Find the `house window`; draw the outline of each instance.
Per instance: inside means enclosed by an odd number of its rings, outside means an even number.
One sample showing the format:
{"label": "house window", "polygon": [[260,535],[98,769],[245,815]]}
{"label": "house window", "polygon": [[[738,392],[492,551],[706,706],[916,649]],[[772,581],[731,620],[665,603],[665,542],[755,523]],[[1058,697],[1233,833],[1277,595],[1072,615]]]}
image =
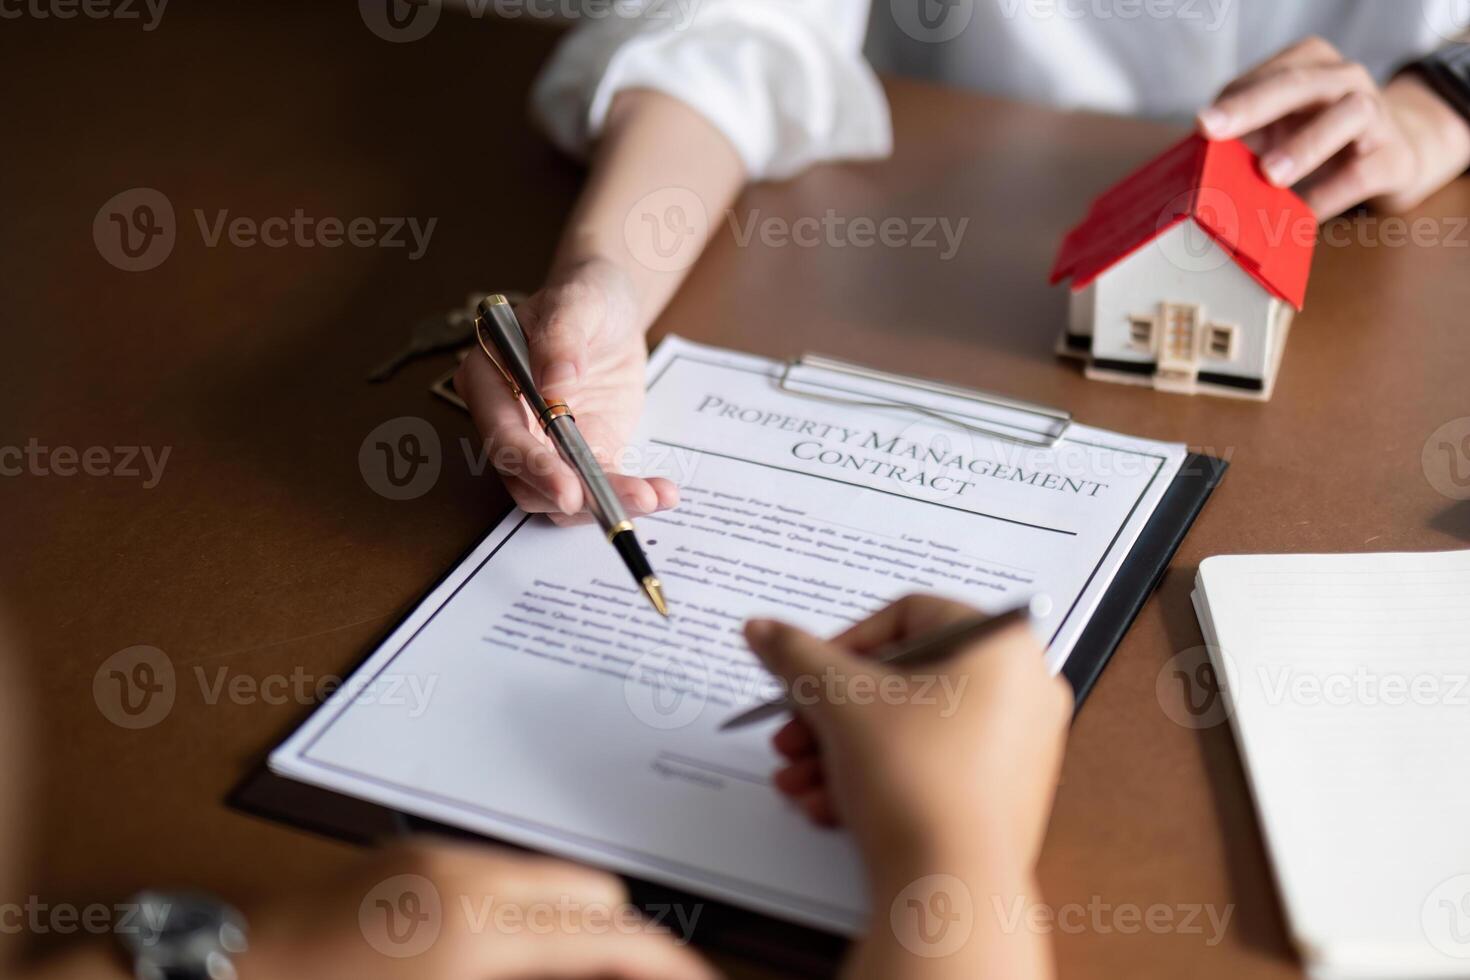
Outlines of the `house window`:
{"label": "house window", "polygon": [[1232,360],[1235,356],[1237,331],[1235,326],[1222,324],[1211,324],[1208,328],[1206,343],[1206,350],[1209,357],[1220,360]]}
{"label": "house window", "polygon": [[1152,352],[1154,345],[1155,320],[1150,317],[1129,317],[1129,336],[1130,344],[1133,348],[1147,352]]}

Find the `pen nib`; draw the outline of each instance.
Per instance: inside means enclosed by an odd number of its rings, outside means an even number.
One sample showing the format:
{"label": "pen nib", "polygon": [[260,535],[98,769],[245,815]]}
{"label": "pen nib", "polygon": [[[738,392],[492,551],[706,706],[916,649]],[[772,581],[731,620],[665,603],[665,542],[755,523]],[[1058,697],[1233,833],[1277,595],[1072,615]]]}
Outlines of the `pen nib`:
{"label": "pen nib", "polygon": [[666,618],[669,616],[668,607],[662,592],[661,584],[657,578],[652,576],[646,576],[641,581],[642,587],[650,602],[660,615]]}

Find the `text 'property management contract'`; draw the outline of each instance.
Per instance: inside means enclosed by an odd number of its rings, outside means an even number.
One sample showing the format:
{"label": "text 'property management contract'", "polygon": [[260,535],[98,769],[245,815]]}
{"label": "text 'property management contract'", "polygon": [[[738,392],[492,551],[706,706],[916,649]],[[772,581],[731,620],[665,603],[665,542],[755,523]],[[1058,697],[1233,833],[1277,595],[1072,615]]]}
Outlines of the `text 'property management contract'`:
{"label": "text 'property management contract'", "polygon": [[[284,775],[400,810],[819,927],[852,933],[862,927],[867,911],[857,856],[845,833],[814,828],[770,787],[772,722],[727,735],[715,730],[731,713],[777,691],[742,643],[741,624],[752,615],[785,619],[821,634],[835,633],[905,593],[934,591],[993,611],[1028,599],[1058,671],[1185,458],[1185,448],[1072,425],[1061,442],[1043,449],[948,422],[958,417],[1025,434],[1025,414],[887,380],[804,372],[802,393],[785,390],[776,362],[668,338],[652,356],[645,420],[626,462],[630,471],[670,477],[681,486],[676,510],[640,520],[640,533],[668,594],[672,618],[663,622],[645,603],[595,526],[564,529],[515,510],[403,621],[346,686],[270,757],[272,769]],[[411,681],[433,695],[412,701],[380,695]],[[921,404],[936,416],[872,402]]]}

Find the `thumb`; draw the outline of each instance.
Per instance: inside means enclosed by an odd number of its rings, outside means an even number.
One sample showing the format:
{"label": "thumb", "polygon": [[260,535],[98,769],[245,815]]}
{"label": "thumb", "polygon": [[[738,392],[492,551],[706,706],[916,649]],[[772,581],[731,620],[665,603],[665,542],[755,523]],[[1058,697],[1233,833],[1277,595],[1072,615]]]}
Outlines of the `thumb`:
{"label": "thumb", "polygon": [[752,650],[768,669],[784,682],[790,694],[798,703],[815,707],[818,714],[824,714],[825,700],[810,695],[820,692],[828,681],[841,681],[854,672],[870,670],[869,666],[845,650],[793,626],[773,620],[755,619],[746,623],[745,635]]}
{"label": "thumb", "polygon": [[586,367],[590,338],[594,335],[604,314],[604,305],[596,288],[580,283],[570,283],[545,293],[537,310],[536,321],[528,337],[533,373],[542,390],[552,395],[565,395],[580,386]]}

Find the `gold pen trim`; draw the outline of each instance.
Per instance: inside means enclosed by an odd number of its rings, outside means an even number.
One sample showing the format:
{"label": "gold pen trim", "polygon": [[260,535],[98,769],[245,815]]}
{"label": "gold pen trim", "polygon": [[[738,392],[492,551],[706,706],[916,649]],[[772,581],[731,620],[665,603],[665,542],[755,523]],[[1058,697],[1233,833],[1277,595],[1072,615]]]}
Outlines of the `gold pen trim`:
{"label": "gold pen trim", "polygon": [[608,541],[612,542],[616,535],[625,531],[630,532],[634,531],[634,526],[630,520],[623,520],[610,527],[606,532]]}
{"label": "gold pen trim", "polygon": [[640,583],[645,594],[658,613],[665,618],[669,617],[668,607],[662,592],[661,582],[655,576],[646,576]]}
{"label": "gold pen trim", "polygon": [[574,421],[574,417],[566,403],[558,400],[548,402],[546,409],[540,415],[540,422],[543,428],[547,428],[551,422],[557,418],[565,416]]}
{"label": "gold pen trim", "polygon": [[508,300],[505,295],[497,293],[493,293],[486,296],[484,301],[489,305],[510,305]]}

